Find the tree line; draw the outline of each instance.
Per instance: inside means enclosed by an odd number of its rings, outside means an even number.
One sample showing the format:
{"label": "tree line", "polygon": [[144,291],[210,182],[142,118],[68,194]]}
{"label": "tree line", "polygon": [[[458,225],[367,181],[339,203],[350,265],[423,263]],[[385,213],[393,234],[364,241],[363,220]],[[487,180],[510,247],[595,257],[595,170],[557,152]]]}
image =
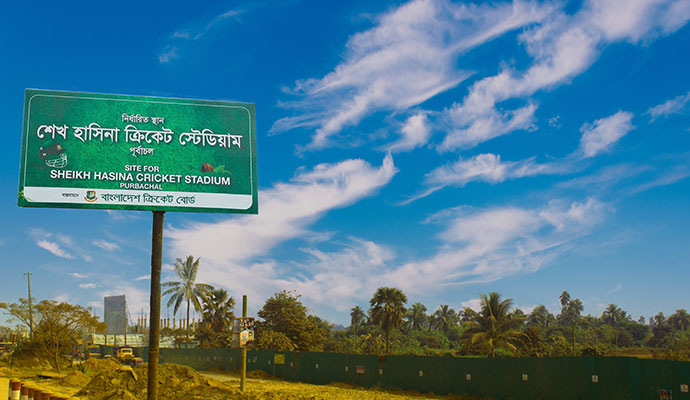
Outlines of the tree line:
{"label": "tree line", "polygon": [[[344,329],[334,329],[334,325],[316,315],[311,314],[297,293],[284,290],[267,299],[257,314],[256,343],[259,348],[287,351],[327,351],[355,354],[403,354],[502,357],[592,356],[625,355],[683,360],[690,360],[690,314],[681,308],[668,317],[661,312],[647,319],[640,317],[636,320],[616,304],[610,304],[599,316],[583,315],[583,302],[564,291],[559,295],[560,312],[554,316],[544,305],[535,306],[528,315],[515,306],[512,299],[505,299],[498,293],[480,294],[479,310],[466,307],[456,310],[445,303],[432,312],[420,301],[409,305],[407,296],[398,288],[380,287],[373,295],[366,310],[356,305],[350,311],[350,326]],[[235,300],[227,290],[196,282],[200,259],[189,257],[175,259],[174,270],[178,279],[164,283],[168,307],[173,307],[175,316],[184,303],[187,321],[184,328],[161,328],[161,335],[174,337],[178,344],[192,342],[202,348],[232,347]],[[37,355],[43,355],[59,371],[61,358],[86,331],[104,332],[107,326],[83,306],[48,300],[35,304],[31,314],[27,299],[20,299],[18,303],[0,303],[8,315],[32,330],[30,339],[22,343],[23,348]],[[203,320],[196,326],[189,326],[190,309],[200,312]]]}

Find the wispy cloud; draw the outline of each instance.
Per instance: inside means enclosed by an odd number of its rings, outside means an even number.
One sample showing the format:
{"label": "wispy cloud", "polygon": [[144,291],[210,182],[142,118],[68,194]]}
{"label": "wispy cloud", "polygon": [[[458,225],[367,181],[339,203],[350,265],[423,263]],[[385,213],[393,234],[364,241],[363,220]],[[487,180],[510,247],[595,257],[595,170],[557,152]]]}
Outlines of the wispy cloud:
{"label": "wispy cloud", "polygon": [[135,281],[148,280],[150,280],[151,276],[149,275],[144,275],[134,278]]}
{"label": "wispy cloud", "polygon": [[[380,167],[375,167],[362,160],[348,160],[333,164],[320,164],[309,170],[302,170],[288,183],[279,183],[261,193],[261,211],[259,215],[230,218],[214,223],[195,223],[185,228],[171,227],[167,233],[173,254],[203,254],[200,262],[206,266],[199,272],[200,279],[213,283],[228,285],[239,290],[246,288],[248,280],[255,281],[258,287],[263,282],[277,290],[272,280],[264,281],[261,277],[276,276],[273,262],[251,261],[257,257],[263,257],[278,244],[294,238],[309,236],[307,227],[331,210],[344,207],[373,194],[392,179],[396,172],[392,157],[387,154]],[[262,291],[262,295],[271,294]]]}
{"label": "wispy cloud", "polygon": [[192,42],[200,40],[203,37],[226,21],[231,20],[239,20],[238,17],[244,12],[241,10],[227,10],[215,16],[208,21],[191,24],[184,29],[176,30],[170,37],[171,44],[167,44],[163,50],[158,55],[158,59],[160,63],[168,63],[180,57],[180,52]]}
{"label": "wispy cloud", "polygon": [[621,290],[622,288],[622,284],[618,284],[616,287],[606,292],[605,294],[608,295],[615,293]]}
{"label": "wispy cloud", "polygon": [[670,115],[682,113],[690,101],[690,91],[687,94],[676,97],[656,106],[652,107],[648,110],[647,110],[646,114],[650,115],[651,121],[653,121],[662,116],[666,117]]}
{"label": "wispy cloud", "polygon": [[302,127],[317,128],[307,149],[319,149],[329,146],[331,137],[347,127],[355,125],[375,111],[403,111],[455,86],[472,74],[457,68],[457,56],[507,32],[541,20],[550,11],[550,7],[522,1],[492,5],[457,4],[442,0],[415,0],[378,17],[376,26],[352,36],[347,42],[344,60],[331,72],[321,78],[314,78],[296,82],[292,93],[304,97],[300,101],[282,104],[297,111],[298,116],[279,119],[270,130],[275,133]]}
{"label": "wispy cloud", "polygon": [[431,133],[431,129],[427,117],[423,112],[409,117],[400,129],[400,138],[394,142],[384,146],[385,150],[394,153],[409,151],[424,145],[428,142]]}
{"label": "wispy cloud", "polygon": [[79,287],[83,289],[92,289],[98,287],[98,285],[94,283],[81,283],[83,284],[79,284]]}
{"label": "wispy cloud", "polygon": [[107,251],[111,251],[120,250],[120,246],[116,243],[101,239],[97,240],[95,240],[91,242],[93,245]]}
{"label": "wispy cloud", "polygon": [[[474,146],[479,143],[517,130],[530,128],[536,105],[528,99],[528,105],[512,109],[496,106],[509,99],[528,98],[537,91],[556,87],[569,81],[589,68],[598,57],[604,44],[624,40],[636,43],[644,40],[648,41],[659,35],[675,31],[687,22],[690,14],[685,0],[639,1],[617,1],[590,1],[585,3],[580,11],[572,15],[553,11],[536,26],[528,29],[520,35],[520,40],[525,46],[527,52],[535,61],[526,71],[518,71],[504,64],[499,74],[482,79],[471,86],[468,94],[461,103],[449,108],[446,113],[448,133],[439,147],[439,151],[447,151]],[[681,15],[672,15],[669,10],[674,10]]]}
{"label": "wispy cloud", "polygon": [[37,240],[36,243],[37,246],[44,249],[57,256],[63,258],[72,260],[73,256],[62,248],[58,243],[52,241],[46,240]]}
{"label": "wispy cloud", "polygon": [[83,279],[87,278],[87,275],[76,272],[72,272],[74,273],[70,273],[69,275],[77,279]]}
{"label": "wispy cloud", "polygon": [[580,150],[584,157],[593,157],[607,150],[614,144],[634,128],[631,122],[633,114],[629,112],[620,111],[610,116],[597,120],[592,124],[586,124],[581,128],[582,136],[580,143]]}

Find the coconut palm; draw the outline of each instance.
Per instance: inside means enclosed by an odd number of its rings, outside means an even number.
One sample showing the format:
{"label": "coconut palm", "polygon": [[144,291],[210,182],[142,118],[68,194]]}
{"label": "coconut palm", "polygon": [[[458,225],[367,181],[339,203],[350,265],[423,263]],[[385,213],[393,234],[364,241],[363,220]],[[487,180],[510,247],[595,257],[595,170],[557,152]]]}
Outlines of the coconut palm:
{"label": "coconut palm", "polygon": [[614,326],[619,323],[624,319],[625,312],[614,303],[608,305],[608,306],[603,312],[601,317],[602,321],[612,326]]}
{"label": "coconut palm", "polygon": [[501,294],[494,292],[490,292],[488,296],[480,293],[481,308],[480,312],[476,315],[476,320],[464,322],[468,328],[465,335],[470,337],[472,344],[480,343],[488,346],[491,352],[491,356],[495,357],[497,347],[505,347],[513,351],[517,350],[516,344],[523,343],[522,340],[527,336],[515,328],[520,322],[510,313],[510,309],[513,303],[511,299],[501,300]]}
{"label": "coconut palm", "polygon": [[221,289],[211,288],[202,298],[202,315],[205,322],[209,324],[211,329],[217,333],[225,330],[231,325],[234,318],[233,309],[235,305],[235,301],[225,289]]}
{"label": "coconut palm", "polygon": [[350,317],[351,315],[351,322],[350,326],[353,332],[356,334],[361,326],[363,326],[366,320],[366,314],[360,306],[356,306],[351,309]]}
{"label": "coconut palm", "polygon": [[202,308],[200,300],[213,288],[211,285],[200,283],[195,283],[200,259],[194,260],[193,256],[189,255],[186,259],[177,258],[174,264],[174,269],[180,281],[172,281],[163,283],[164,286],[169,288],[162,295],[171,295],[166,306],[174,305],[173,311],[175,316],[183,300],[187,302],[186,331],[186,341],[189,342],[189,325],[190,303],[198,313]]}
{"label": "coconut palm", "polygon": [[690,329],[690,314],[684,309],[679,309],[667,319],[669,323],[674,329],[679,330],[685,331]]}
{"label": "coconut palm", "polygon": [[440,305],[438,309],[434,313],[436,328],[443,332],[447,332],[449,328],[456,325],[457,321],[457,316],[455,311],[447,305]]}
{"label": "coconut palm", "polygon": [[370,311],[372,322],[379,325],[385,334],[385,350],[387,355],[389,351],[389,334],[392,329],[400,327],[403,317],[406,313],[406,309],[404,305],[407,301],[406,295],[400,290],[396,288],[380,287],[376,292],[370,301],[371,308]]}
{"label": "coconut palm", "polygon": [[529,315],[527,319],[527,325],[530,326],[536,325],[542,327],[546,327],[552,324],[556,320],[553,316],[544,305],[537,305],[532,311]]}
{"label": "coconut palm", "polygon": [[422,303],[418,302],[410,307],[407,314],[407,323],[409,327],[413,330],[421,330],[425,325],[427,323],[428,317],[426,313],[427,309]]}

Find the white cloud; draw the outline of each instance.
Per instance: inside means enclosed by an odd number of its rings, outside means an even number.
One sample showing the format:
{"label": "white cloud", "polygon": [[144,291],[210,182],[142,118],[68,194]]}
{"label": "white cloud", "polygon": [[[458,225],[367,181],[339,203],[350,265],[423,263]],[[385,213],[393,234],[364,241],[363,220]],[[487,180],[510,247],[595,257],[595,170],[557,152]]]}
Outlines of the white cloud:
{"label": "white cloud", "polygon": [[437,168],[426,175],[425,181],[429,186],[443,185],[441,186],[451,185],[462,186],[473,181],[481,181],[489,183],[499,183],[506,180],[536,175],[563,172],[563,167],[555,163],[539,164],[532,158],[515,162],[501,161],[501,156],[489,153],[478,155],[469,159],[460,158],[457,162]]}
{"label": "white cloud", "polygon": [[59,294],[55,296],[54,296],[52,300],[62,303],[63,302],[69,303],[70,301],[70,296],[67,294],[66,294],[62,293],[64,294]]}
{"label": "white cloud", "polygon": [[377,279],[412,293],[423,293],[440,289],[444,287],[490,282],[519,273],[536,271],[575,245],[577,239],[587,234],[595,224],[602,220],[608,208],[595,199],[589,199],[584,203],[575,202],[568,204],[553,202],[544,207],[534,210],[511,207],[497,208],[460,216],[450,221],[446,229],[439,236],[443,244],[436,253],[425,259],[408,262],[397,268],[391,269]]}
{"label": "white cloud", "polygon": [[75,272],[71,273],[69,275],[77,279],[83,279],[87,278],[87,275],[82,274]]}
{"label": "white cloud", "polygon": [[[528,97],[539,90],[550,89],[567,82],[587,69],[596,59],[606,43],[622,40],[634,42],[673,32],[684,24],[690,16],[690,7],[686,7],[687,0],[612,0],[614,1],[594,0],[587,2],[575,15],[567,15],[562,12],[553,12],[537,26],[527,30],[520,35],[520,39],[535,62],[522,73],[505,65],[499,74],[487,77],[473,84],[463,102],[447,109],[448,135],[439,147],[439,151],[447,151],[470,146],[495,137],[528,127],[528,118],[512,127],[506,121],[511,121],[519,110],[527,117],[526,106],[515,110],[498,109],[497,104],[510,99]],[[683,16],[671,15],[668,10],[674,10]]]}
{"label": "white cloud", "polygon": [[442,0],[415,0],[380,16],[375,27],[354,35],[347,42],[345,60],[321,79],[309,79],[296,82],[294,93],[303,96],[302,100],[284,105],[297,109],[299,116],[282,118],[273,125],[270,132],[279,132],[301,127],[317,127],[309,147],[318,149],[329,145],[329,139],[345,127],[355,125],[367,115],[380,110],[400,111],[421,103],[437,94],[453,87],[468,77],[471,73],[456,69],[458,55],[504,33],[540,20],[550,11],[550,6],[541,6],[534,2],[517,1],[495,5],[457,4]]}
{"label": "white cloud", "polygon": [[150,280],[151,277],[150,274],[148,275],[144,275],[134,278],[135,281],[146,280]]}
{"label": "white cloud", "polygon": [[89,262],[93,262],[93,259],[90,255],[86,254],[82,254],[81,257],[84,261]]}
{"label": "white cloud", "polygon": [[179,57],[178,52],[178,50],[177,46],[168,46],[162,53],[158,55],[158,59],[160,63],[167,63]]}
{"label": "white cloud", "polygon": [[94,283],[81,283],[83,284],[79,284],[79,287],[83,289],[89,289],[96,288],[98,285]]}
{"label": "white cloud", "polygon": [[690,91],[684,95],[678,96],[663,103],[653,107],[649,109],[646,113],[650,115],[652,122],[659,117],[663,116],[665,117],[674,114],[678,114],[682,112],[690,101]]}
{"label": "white cloud", "polygon": [[169,227],[166,233],[173,254],[201,254],[200,280],[228,286],[232,289],[243,290],[250,288],[255,295],[260,292],[263,297],[283,288],[273,280],[279,279],[281,272],[272,261],[252,261],[257,257],[262,257],[278,244],[290,239],[309,235],[306,227],[331,210],[344,207],[373,194],[390,181],[396,172],[392,157],[388,154],[377,169],[361,159],[348,160],[333,164],[320,164],[309,170],[302,170],[288,183],[277,183],[273,188],[261,191],[260,214],[227,219],[213,223],[195,223],[185,228]]}
{"label": "white cloud", "polygon": [[120,246],[116,243],[104,240],[100,239],[102,240],[95,240],[91,242],[93,245],[107,251],[111,251],[120,250]]}
{"label": "white cloud", "polygon": [[593,157],[609,149],[610,147],[634,128],[631,122],[633,114],[629,112],[620,111],[610,116],[594,121],[594,123],[583,125],[580,130],[583,134],[580,143],[580,150],[584,157]]}
{"label": "white cloud", "polygon": [[480,311],[481,307],[481,299],[479,298],[474,298],[467,301],[465,301],[461,302],[462,309],[468,307],[475,311]]}
{"label": "white cloud", "polygon": [[561,174],[574,172],[576,165],[569,159],[558,160],[545,163],[537,163],[534,157],[518,161],[502,161],[500,155],[487,153],[477,155],[468,159],[461,158],[457,161],[437,168],[426,174],[424,181],[426,189],[400,203],[400,205],[405,205],[434,193],[444,187],[450,185],[462,187],[471,182],[477,181],[495,184],[507,180],[547,174]]}
{"label": "white cloud", "polygon": [[400,130],[401,137],[396,141],[386,146],[385,149],[394,153],[409,151],[426,144],[429,139],[431,130],[428,122],[427,115],[420,113],[409,117]]}
{"label": "white cloud", "polygon": [[35,242],[37,246],[42,248],[59,257],[68,259],[72,259],[74,257],[62,248],[58,243],[47,240],[39,240]]}
{"label": "white cloud", "polygon": [[616,287],[606,292],[606,295],[609,295],[617,292],[621,290],[622,288],[622,284],[618,284]]}

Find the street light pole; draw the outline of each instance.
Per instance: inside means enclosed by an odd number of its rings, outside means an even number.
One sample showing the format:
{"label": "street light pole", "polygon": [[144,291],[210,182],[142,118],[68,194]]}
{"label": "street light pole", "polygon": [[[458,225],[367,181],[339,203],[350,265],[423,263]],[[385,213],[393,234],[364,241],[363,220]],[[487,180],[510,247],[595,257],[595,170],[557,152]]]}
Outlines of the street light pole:
{"label": "street light pole", "polygon": [[31,274],[32,273],[28,272],[27,273],[23,274],[27,276],[28,284],[28,292],[29,312],[30,334],[30,338],[33,338],[33,314],[32,305],[31,284]]}

